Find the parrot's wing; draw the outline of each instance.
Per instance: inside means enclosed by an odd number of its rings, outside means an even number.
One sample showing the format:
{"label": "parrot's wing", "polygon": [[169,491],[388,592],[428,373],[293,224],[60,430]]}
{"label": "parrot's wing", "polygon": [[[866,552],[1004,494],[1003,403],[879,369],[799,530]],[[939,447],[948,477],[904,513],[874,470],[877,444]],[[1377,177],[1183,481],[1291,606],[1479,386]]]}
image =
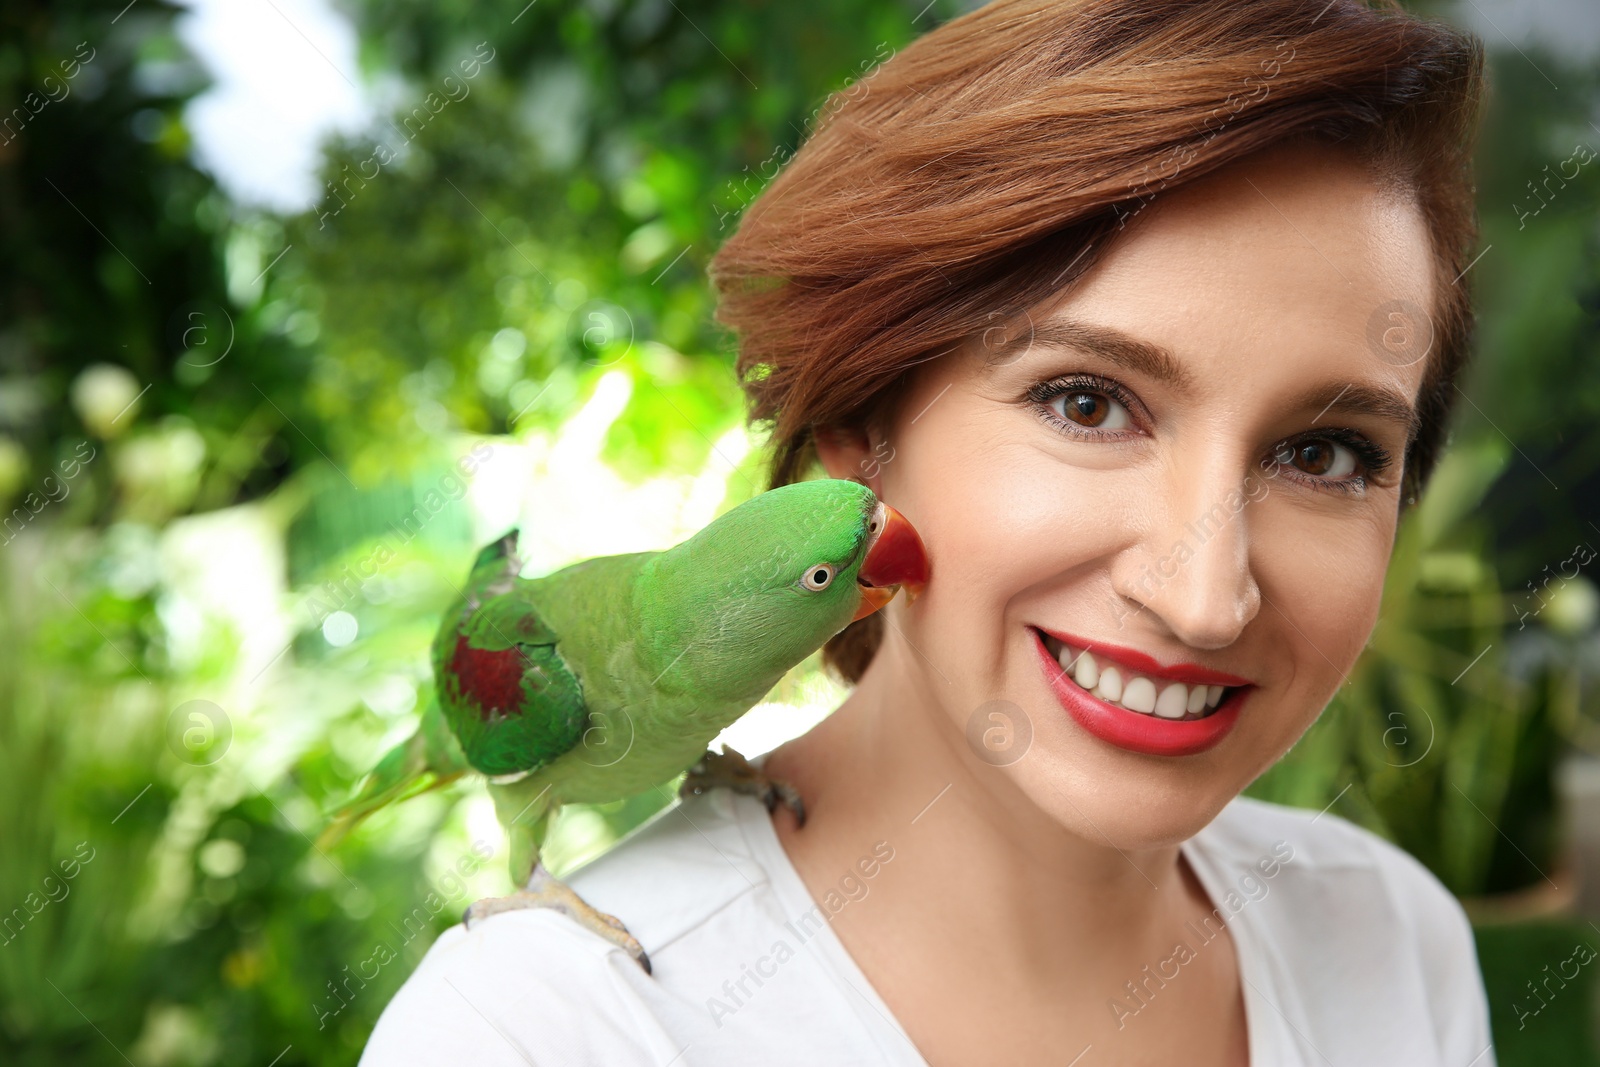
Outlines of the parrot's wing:
{"label": "parrot's wing", "polygon": [[536,771],[578,745],[589,722],[580,682],[561,655],[559,637],[537,611],[525,591],[531,583],[518,581],[508,590],[469,604],[442,630],[434,650],[436,685],[443,714],[472,767],[489,776]]}

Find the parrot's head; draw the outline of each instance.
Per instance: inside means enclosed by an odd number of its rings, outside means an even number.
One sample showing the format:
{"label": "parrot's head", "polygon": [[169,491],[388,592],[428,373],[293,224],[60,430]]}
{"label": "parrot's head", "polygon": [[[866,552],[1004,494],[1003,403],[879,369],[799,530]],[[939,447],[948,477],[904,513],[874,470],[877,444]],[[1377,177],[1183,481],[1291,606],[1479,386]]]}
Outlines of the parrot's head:
{"label": "parrot's head", "polygon": [[685,542],[661,554],[656,575],[658,588],[692,617],[674,629],[688,642],[711,646],[704,649],[756,669],[762,675],[781,675],[853,621],[882,608],[902,585],[913,599],[929,581],[930,563],[920,537],[903,515],[877,498],[871,489],[854,481],[823,479],[788,484],[765,492],[728,511]]}

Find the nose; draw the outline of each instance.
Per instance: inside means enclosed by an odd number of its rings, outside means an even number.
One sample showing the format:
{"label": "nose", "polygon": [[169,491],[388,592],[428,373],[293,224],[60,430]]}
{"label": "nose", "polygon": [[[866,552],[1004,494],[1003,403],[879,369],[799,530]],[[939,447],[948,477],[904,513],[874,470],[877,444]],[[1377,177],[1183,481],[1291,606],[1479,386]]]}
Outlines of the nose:
{"label": "nose", "polygon": [[1113,567],[1113,588],[1123,598],[1118,625],[1124,627],[1138,616],[1165,626],[1175,638],[1192,647],[1211,649],[1229,646],[1259,611],[1261,598],[1250,560],[1252,511],[1263,498],[1268,484],[1261,471],[1213,456],[1206,469],[1180,463],[1169,470],[1164,492],[1149,500],[1151,523],[1145,536],[1119,556]]}

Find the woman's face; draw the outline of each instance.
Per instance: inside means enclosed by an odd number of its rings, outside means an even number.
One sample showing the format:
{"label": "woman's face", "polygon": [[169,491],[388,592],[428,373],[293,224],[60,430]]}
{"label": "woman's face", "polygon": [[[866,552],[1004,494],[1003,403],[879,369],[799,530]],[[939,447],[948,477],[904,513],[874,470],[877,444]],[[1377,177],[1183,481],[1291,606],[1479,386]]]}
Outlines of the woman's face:
{"label": "woman's face", "polygon": [[1433,306],[1432,256],[1422,215],[1410,201],[1381,191],[1366,170],[1325,148],[1280,148],[1179,189],[1137,214],[1086,276],[1033,314],[1010,349],[994,337],[918,369],[888,434],[868,456],[830,448],[822,454],[835,474],[875,473],[876,489],[918,527],[933,562],[933,580],[916,603],[893,602],[882,656],[965,737],[1032,735],[1024,755],[989,756],[1034,804],[1082,836],[1126,848],[1166,846],[1191,836],[1300,737],[1344,680],[1375,625],[1400,502],[1402,465],[1429,338],[1407,310]]}

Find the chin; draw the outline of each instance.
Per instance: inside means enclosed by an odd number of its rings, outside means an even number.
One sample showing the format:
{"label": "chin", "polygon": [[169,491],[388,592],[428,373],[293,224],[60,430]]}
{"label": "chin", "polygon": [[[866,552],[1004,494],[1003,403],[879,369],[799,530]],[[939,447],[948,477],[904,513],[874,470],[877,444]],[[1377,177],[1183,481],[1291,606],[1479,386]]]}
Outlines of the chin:
{"label": "chin", "polygon": [[1037,751],[1010,769],[1014,782],[1036,806],[1062,828],[1092,844],[1109,845],[1128,853],[1177,845],[1204,829],[1238,793],[1223,782],[1161,782],[1160,776],[1132,777],[1112,769],[1084,768],[1075,753]]}

